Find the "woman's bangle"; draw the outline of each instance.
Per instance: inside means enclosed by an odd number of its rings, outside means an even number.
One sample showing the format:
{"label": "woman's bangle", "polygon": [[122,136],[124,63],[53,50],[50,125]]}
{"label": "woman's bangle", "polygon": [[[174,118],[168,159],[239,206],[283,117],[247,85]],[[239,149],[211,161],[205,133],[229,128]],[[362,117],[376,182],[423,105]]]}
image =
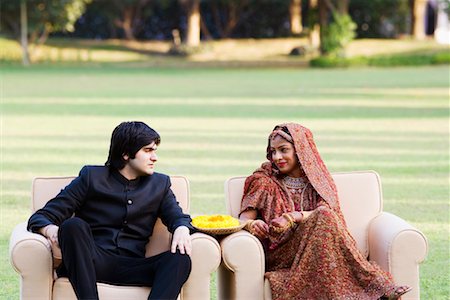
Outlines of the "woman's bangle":
{"label": "woman's bangle", "polygon": [[283,213],[282,215],[289,223],[289,227],[293,227],[295,224],[296,223],[294,218],[293,217],[290,213]]}
{"label": "woman's bangle", "polygon": [[248,232],[252,234],[254,233],[253,230],[253,225],[256,220],[251,220],[247,221],[245,228],[248,230],[246,231],[250,231]]}

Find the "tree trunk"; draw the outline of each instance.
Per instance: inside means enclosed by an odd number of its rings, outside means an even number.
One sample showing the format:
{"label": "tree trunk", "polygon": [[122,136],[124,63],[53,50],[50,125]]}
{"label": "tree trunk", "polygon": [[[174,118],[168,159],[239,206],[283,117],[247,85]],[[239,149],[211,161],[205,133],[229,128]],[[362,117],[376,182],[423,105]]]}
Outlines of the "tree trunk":
{"label": "tree trunk", "polygon": [[311,47],[316,48],[316,49],[320,47],[320,26],[318,20],[318,16],[319,0],[310,0],[309,6],[310,5],[309,11],[317,14],[317,19],[314,23],[310,25],[313,28],[310,28],[310,32],[309,37]]}
{"label": "tree trunk", "polygon": [[[327,0],[319,0],[318,7],[319,5],[319,10],[318,14],[320,30],[320,41],[324,40],[323,39],[324,30],[328,25],[328,8],[326,3],[325,1]],[[322,46],[323,45],[321,41],[320,44],[320,50],[322,55],[325,54],[326,54],[325,51]]]}
{"label": "tree trunk", "polygon": [[133,8],[131,7],[126,7],[123,12],[123,17],[122,28],[124,31],[126,41],[127,40],[133,40],[135,39],[133,31],[133,25],[132,25],[134,17]]}
{"label": "tree trunk", "polygon": [[290,19],[290,30],[292,35],[297,35],[301,33],[303,29],[302,24],[301,11],[302,7],[301,0],[291,0],[290,3],[289,9]]}
{"label": "tree trunk", "polygon": [[188,15],[186,39],[186,45],[193,47],[200,45],[200,0],[190,0],[188,3]]}
{"label": "tree trunk", "polygon": [[349,0],[338,0],[337,3],[337,10],[339,14],[344,15],[348,14],[349,8]]}
{"label": "tree trunk", "polygon": [[413,8],[413,34],[414,38],[418,40],[422,40],[426,38],[425,25],[426,1],[427,0],[414,0],[412,10]]}
{"label": "tree trunk", "polygon": [[223,36],[222,37],[226,38],[230,37],[230,36],[237,25],[240,17],[240,7],[237,6],[240,5],[234,2],[229,3],[228,12],[228,17],[226,25],[223,32]]}
{"label": "tree trunk", "polygon": [[21,31],[21,36],[22,58],[22,62],[24,66],[28,66],[30,65],[30,61],[28,49],[28,33],[27,14],[27,10],[26,1],[22,0],[20,5],[20,9]]}
{"label": "tree trunk", "polygon": [[49,29],[45,26],[42,32],[36,42],[36,44],[40,45],[44,44],[47,40],[50,33]]}

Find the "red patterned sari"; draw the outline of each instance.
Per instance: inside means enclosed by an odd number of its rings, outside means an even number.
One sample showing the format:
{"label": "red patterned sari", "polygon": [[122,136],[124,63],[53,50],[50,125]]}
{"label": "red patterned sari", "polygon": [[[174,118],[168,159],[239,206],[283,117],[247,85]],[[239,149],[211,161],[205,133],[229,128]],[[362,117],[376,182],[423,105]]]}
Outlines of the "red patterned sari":
{"label": "red patterned sari", "polygon": [[241,208],[241,212],[251,209],[256,209],[259,217],[268,224],[274,219],[286,212],[299,211],[313,211],[310,216],[286,231],[281,233],[270,232],[269,239],[263,242],[266,246],[267,268],[265,276],[270,282],[273,299],[376,299],[396,288],[390,275],[374,263],[368,261],[358,250],[355,242],[348,230],[341,212],[335,184],[316,148],[311,131],[297,124],[280,124],[279,127],[286,127],[292,137],[298,160],[306,175],[303,179],[304,184],[298,189],[287,186],[285,176],[278,174],[276,167],[270,162],[265,163],[246,180]]}

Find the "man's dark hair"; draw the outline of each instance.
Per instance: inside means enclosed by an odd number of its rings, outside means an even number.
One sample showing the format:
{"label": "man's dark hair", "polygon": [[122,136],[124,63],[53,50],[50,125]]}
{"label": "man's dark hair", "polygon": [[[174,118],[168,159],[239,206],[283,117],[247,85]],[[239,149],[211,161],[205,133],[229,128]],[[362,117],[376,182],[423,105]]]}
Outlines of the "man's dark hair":
{"label": "man's dark hair", "polygon": [[120,170],[124,168],[126,162],[123,157],[124,155],[128,155],[130,159],[134,159],[136,154],[143,146],[148,145],[154,142],[156,145],[160,145],[160,137],[158,133],[143,122],[132,121],[134,122],[123,122],[116,127],[112,133],[108,158],[105,165],[112,169]]}

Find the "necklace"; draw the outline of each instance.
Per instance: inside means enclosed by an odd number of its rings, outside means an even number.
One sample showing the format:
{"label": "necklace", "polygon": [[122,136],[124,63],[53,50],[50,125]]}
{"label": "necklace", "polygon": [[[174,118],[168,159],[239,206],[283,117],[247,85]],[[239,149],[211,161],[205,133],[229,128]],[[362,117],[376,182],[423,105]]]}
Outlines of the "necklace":
{"label": "necklace", "polygon": [[295,177],[286,176],[283,178],[283,182],[287,188],[292,189],[298,190],[300,189],[304,189],[308,183],[306,178],[302,177],[295,178]]}
{"label": "necklace", "polygon": [[[292,200],[290,200],[293,204],[296,210],[304,211],[303,210],[303,195],[306,189],[309,184],[307,177],[298,177],[298,178],[286,176],[282,179],[284,185],[288,191],[288,197]],[[297,201],[298,205],[296,203]]]}

